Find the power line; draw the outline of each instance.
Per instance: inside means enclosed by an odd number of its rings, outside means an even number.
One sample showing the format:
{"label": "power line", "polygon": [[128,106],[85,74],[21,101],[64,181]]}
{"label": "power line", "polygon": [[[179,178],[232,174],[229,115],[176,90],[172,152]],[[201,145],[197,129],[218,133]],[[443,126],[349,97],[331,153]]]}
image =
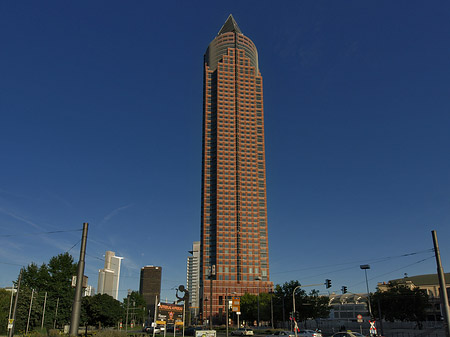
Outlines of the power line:
{"label": "power line", "polygon": [[[372,264],[384,262],[390,260],[397,258],[406,257],[415,255],[435,251],[432,247],[431,249],[398,255],[379,258],[359,260],[354,261],[335,264],[311,267],[307,267],[300,269],[291,270],[278,272],[271,272],[272,275],[277,274],[296,272],[303,271],[307,270],[320,269],[339,266],[350,265],[358,264],[363,262]],[[354,267],[348,267],[350,268],[345,268],[334,271],[336,272],[341,271],[353,268]],[[320,274],[316,276],[324,275]],[[325,272],[328,273],[330,272]]]}
{"label": "power line", "polygon": [[70,252],[77,244],[81,242],[81,239],[75,243],[67,252]]}
{"label": "power line", "polygon": [[[426,258],[415,262],[402,267],[396,269],[383,274],[377,275],[368,279],[371,281],[373,280],[381,277],[398,271],[409,267],[426,261],[435,257],[434,255],[433,255]],[[352,287],[365,283],[365,281],[361,281],[350,286]]]}
{"label": "power line", "polygon": [[25,236],[31,236],[47,234],[54,234],[65,233],[69,232],[82,231],[82,229],[74,229],[74,230],[56,231],[41,232],[33,233],[28,233],[14,234],[0,235],[0,237],[8,237]]}
{"label": "power line", "polygon": [[10,265],[14,266],[18,266],[23,267],[23,265],[15,264],[14,263],[2,262],[0,260],[0,264]]}

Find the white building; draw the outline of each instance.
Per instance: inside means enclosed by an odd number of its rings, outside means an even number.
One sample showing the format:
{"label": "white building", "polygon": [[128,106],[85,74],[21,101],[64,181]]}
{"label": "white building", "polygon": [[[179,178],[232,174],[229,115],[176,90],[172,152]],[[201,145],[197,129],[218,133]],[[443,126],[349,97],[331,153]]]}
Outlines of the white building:
{"label": "white building", "polygon": [[95,288],[89,285],[87,287],[83,289],[83,293],[82,296],[94,296],[95,294]]}
{"label": "white building", "polygon": [[99,270],[98,285],[98,294],[107,294],[118,300],[119,281],[120,275],[120,269],[122,257],[115,256],[115,253],[111,251],[106,251],[105,258],[105,262],[104,269]]}
{"label": "white building", "polygon": [[199,312],[199,300],[200,266],[200,241],[194,241],[193,244],[192,251],[189,251],[192,255],[187,258],[187,289],[190,295],[189,302],[189,306],[191,309],[191,313],[193,317],[197,316]]}

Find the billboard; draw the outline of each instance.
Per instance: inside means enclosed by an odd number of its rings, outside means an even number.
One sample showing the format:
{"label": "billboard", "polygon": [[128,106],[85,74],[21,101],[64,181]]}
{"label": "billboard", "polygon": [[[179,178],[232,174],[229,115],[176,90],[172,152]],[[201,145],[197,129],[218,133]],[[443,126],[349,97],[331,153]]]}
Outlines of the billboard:
{"label": "billboard", "polygon": [[158,305],[157,318],[157,324],[168,324],[183,325],[183,305],[179,305],[166,303],[161,303]]}

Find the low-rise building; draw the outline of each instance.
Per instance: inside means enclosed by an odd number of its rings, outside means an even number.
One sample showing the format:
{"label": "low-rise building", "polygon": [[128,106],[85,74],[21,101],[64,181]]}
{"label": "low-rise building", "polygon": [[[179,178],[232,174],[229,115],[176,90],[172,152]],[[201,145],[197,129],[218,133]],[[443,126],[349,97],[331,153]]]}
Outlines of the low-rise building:
{"label": "low-rise building", "polygon": [[[438,275],[436,274],[427,274],[423,275],[420,275],[391,280],[387,282],[378,283],[377,287],[379,291],[385,291],[391,286],[395,284],[400,285],[404,285],[411,289],[418,287],[420,289],[425,290],[429,297],[430,306],[427,310],[427,320],[441,320],[442,314],[440,299],[440,289]],[[450,297],[450,273],[445,273],[445,279],[447,295]]]}

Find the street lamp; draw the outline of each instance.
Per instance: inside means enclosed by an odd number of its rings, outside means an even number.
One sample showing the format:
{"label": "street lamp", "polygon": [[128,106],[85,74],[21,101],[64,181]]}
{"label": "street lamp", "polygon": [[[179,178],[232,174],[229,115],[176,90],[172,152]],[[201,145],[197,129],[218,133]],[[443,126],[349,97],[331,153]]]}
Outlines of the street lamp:
{"label": "street lamp", "polygon": [[296,310],[295,309],[295,291],[302,286],[299,286],[301,285],[297,286],[296,286],[293,291],[293,305],[292,320],[294,320],[294,324],[295,336],[297,337],[297,323],[294,319]]}
{"label": "street lamp", "polygon": [[[260,283],[258,282],[258,289],[257,306],[257,326],[259,329],[260,319],[260,298],[259,300],[260,292]],[[260,281],[263,279],[259,276],[258,275],[255,279],[256,281]]]}
{"label": "street lamp", "polygon": [[271,328],[274,329],[273,311],[273,296],[274,292],[272,288],[270,292],[271,306]]}
{"label": "street lamp", "polygon": [[127,303],[126,318],[126,332],[128,329],[128,320],[129,306],[129,302],[130,296],[132,291],[129,289],[128,288],[127,299]]}
{"label": "street lamp", "polygon": [[370,294],[368,284],[367,274],[367,270],[370,269],[370,265],[366,264],[364,265],[360,265],[360,269],[363,269],[365,273],[366,285],[368,300],[368,305],[369,313],[370,317],[372,317],[371,302],[370,298]]}

